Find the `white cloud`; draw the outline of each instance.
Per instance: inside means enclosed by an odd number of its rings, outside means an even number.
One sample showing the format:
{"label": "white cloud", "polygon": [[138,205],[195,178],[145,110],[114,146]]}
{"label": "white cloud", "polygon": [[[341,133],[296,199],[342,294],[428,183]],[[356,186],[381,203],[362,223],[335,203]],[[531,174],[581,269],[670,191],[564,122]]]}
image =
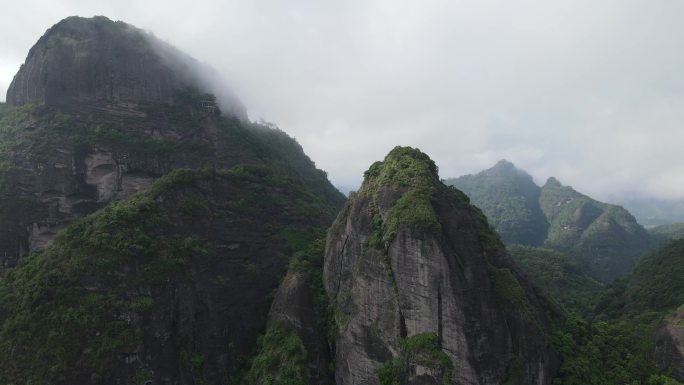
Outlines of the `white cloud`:
{"label": "white cloud", "polygon": [[684,35],[684,3],[664,0],[611,0],[507,1],[503,0],[398,2],[390,0],[329,2],[298,0],[285,2],[269,0],[223,2],[216,0],[182,1],[44,1],[30,0],[4,7],[0,46],[0,95],[32,45],[48,26],[71,14],[87,15],[102,14],[146,29],[213,66],[227,76],[254,116],[272,121],[297,138],[318,166],[326,170],[336,185],[358,184],[365,169],[397,144],[418,146],[436,160],[444,177],[476,172],[505,157],[532,173],[540,183],[552,175],[582,191],[602,199],[619,191],[663,197],[684,197],[684,163],[680,154],[684,136],[684,50],[680,48]]}

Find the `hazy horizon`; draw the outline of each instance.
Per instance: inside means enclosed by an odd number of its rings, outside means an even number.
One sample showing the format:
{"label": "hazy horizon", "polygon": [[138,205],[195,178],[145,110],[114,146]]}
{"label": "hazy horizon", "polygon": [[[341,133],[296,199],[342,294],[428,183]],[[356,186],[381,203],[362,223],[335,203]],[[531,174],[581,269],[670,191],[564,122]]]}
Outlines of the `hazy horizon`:
{"label": "hazy horizon", "polygon": [[684,3],[668,1],[527,1],[428,1],[412,4],[385,1],[332,4],[304,1],[225,2],[205,0],[186,2],[28,1],[5,7],[5,21],[0,27],[0,100],[4,100],[7,87],[32,46],[45,31],[64,17],[103,15],[144,29],[213,67],[224,76],[247,107],[251,118],[273,122],[298,140],[306,152],[337,186],[352,188],[359,185],[364,171],[396,145],[419,147],[437,162],[442,178],[473,174],[492,166],[500,159],[507,159],[531,174],[539,185],[551,176],[597,199],[613,201],[634,196],[684,200],[684,163],[682,159],[684,104],[684,49],[679,47],[684,35]]}

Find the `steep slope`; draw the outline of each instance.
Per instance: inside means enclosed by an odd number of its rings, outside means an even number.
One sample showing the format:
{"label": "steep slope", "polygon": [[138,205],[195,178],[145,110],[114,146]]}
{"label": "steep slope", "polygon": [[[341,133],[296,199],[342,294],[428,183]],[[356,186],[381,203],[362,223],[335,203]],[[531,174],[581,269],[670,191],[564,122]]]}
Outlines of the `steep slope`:
{"label": "steep slope", "polygon": [[518,169],[510,162],[501,159],[494,167],[476,174],[447,179],[446,183],[460,189],[470,197],[473,204],[480,208],[500,235],[502,240],[506,244],[523,244],[536,246],[542,245],[546,237],[548,224],[538,204],[541,189],[534,182],[531,176],[524,171]]}
{"label": "steep slope", "polygon": [[682,325],[684,296],[684,240],[673,240],[663,245],[658,249],[645,255],[635,267],[632,273],[610,285],[599,299],[596,312],[610,319],[627,320],[640,329],[642,336],[651,337],[651,351],[659,368],[679,381],[684,381],[684,329]]}
{"label": "steep slope", "polygon": [[[0,112],[0,222],[4,230],[0,235],[0,275],[30,251],[44,249],[57,231],[74,219],[93,212],[113,200],[122,199],[150,186],[155,179],[175,169],[205,167],[220,169],[241,164],[265,165],[283,174],[299,179],[317,196],[332,206],[341,207],[344,198],[327,180],[326,173],[317,169],[293,138],[273,126],[251,123],[241,118],[243,113],[237,101],[225,96],[217,100],[203,76],[213,72],[207,70],[197,74],[203,67],[190,58],[148,34],[122,22],[113,22],[103,17],[85,18],[72,17],[66,19],[49,29],[31,50],[8,92],[7,101],[15,106],[5,106]],[[220,78],[211,78],[213,85],[221,84]],[[217,105],[229,108],[223,114]]]}
{"label": "steep slope", "polygon": [[598,306],[602,312],[615,315],[635,315],[650,311],[660,312],[672,310],[684,303],[684,250],[684,240],[675,240],[667,243],[658,249],[643,256],[631,274],[613,284]]}
{"label": "steep slope", "polygon": [[323,256],[326,238],[322,237],[306,245],[302,243],[291,259],[287,275],[278,289],[269,313],[268,328],[260,342],[258,353],[252,358],[250,368],[246,375],[234,380],[235,384],[249,383],[256,385],[287,384],[307,384],[316,385],[335,384],[332,374],[334,367],[330,338],[335,327],[332,309],[323,286]]}
{"label": "steep slope", "polygon": [[564,186],[554,178],[549,178],[541,190],[540,205],[550,224],[545,246],[569,253],[574,256],[589,274],[600,281],[608,282],[629,272],[639,258],[651,245],[649,236],[645,229],[637,223],[634,217],[622,207],[599,202],[577,192],[570,187]]}
{"label": "steep slope", "polygon": [[645,229],[637,223],[633,216],[622,207],[599,202],[577,192],[570,187],[561,185],[555,178],[550,178],[542,188],[538,187],[529,175],[509,162],[501,160],[493,167],[477,174],[448,179],[446,183],[463,190],[476,206],[480,207],[497,230],[506,244],[521,244],[531,246],[542,246],[566,253],[576,260],[584,271],[599,281],[608,282],[627,273],[636,262],[639,256],[652,247],[651,239]]}
{"label": "steep slope", "polygon": [[361,189],[350,198],[328,233],[324,265],[325,288],[335,306],[335,317],[337,324],[335,378],[338,384],[501,384],[550,384],[558,363],[547,339],[550,319],[557,310],[521,274],[507,255],[495,232],[490,229],[483,214],[469,203],[464,193],[440,183],[435,163],[417,149],[397,147],[388,154],[384,161],[374,163],[366,173]]}
{"label": "steep slope", "polygon": [[593,299],[603,287],[599,282],[586,275],[572,258],[565,254],[554,250],[521,245],[511,245],[506,248],[509,254],[530,277],[569,310],[575,311],[584,314],[589,310]]}
{"label": "steep slope", "polygon": [[652,239],[656,243],[664,243],[676,239],[684,239],[684,223],[674,223],[672,224],[667,224],[658,226],[648,229],[648,231]]}
{"label": "steep slope", "polygon": [[330,206],[301,183],[262,166],[239,166],[225,171],[177,170],[161,178],[147,191],[113,204],[67,227],[44,252],[33,253],[5,275],[0,284],[0,383],[71,384],[175,384],[222,384],[245,365],[245,358],[254,352],[258,335],[265,327],[271,297],[284,274],[296,242],[324,230],[334,215]]}

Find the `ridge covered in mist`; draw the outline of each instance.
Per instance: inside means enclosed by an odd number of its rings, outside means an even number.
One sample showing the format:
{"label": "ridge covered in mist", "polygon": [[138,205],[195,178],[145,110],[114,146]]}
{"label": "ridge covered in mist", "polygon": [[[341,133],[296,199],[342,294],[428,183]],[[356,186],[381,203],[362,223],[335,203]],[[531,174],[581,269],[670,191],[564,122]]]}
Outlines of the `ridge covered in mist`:
{"label": "ridge covered in mist", "polygon": [[500,161],[493,167],[477,174],[447,179],[446,183],[463,190],[472,200],[488,216],[506,244],[520,244],[546,247],[570,254],[587,274],[605,283],[627,273],[641,255],[651,247],[652,242],[647,232],[628,211],[621,207],[597,201],[576,191],[568,186],[563,186],[557,179],[550,177],[542,187],[537,186],[530,175],[506,161]]}
{"label": "ridge covered in mist", "polygon": [[132,26],[102,17],[70,17],[56,24],[34,45],[8,92],[8,104],[0,104],[0,322],[0,384],[156,385],[186,384],[329,385],[527,385],[677,385],[684,380],[681,276],[684,253],[678,227],[661,228],[651,234],[663,244],[637,261],[641,252],[652,246],[648,234],[624,208],[596,201],[551,178],[540,188],[528,175],[506,160],[481,173],[449,181],[465,191],[441,182],[435,161],[415,147],[396,147],[366,170],[362,187],[345,200],[292,137],[272,125],[249,122],[242,106],[215,73],[173,47]]}

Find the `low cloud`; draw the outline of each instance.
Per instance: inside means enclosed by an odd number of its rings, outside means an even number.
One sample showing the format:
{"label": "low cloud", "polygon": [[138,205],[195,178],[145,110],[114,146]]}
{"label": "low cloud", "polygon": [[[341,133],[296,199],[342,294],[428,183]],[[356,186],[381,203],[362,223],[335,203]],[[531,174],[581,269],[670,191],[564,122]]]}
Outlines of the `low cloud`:
{"label": "low cloud", "polygon": [[604,200],[615,193],[684,199],[684,184],[681,145],[684,141],[684,50],[680,49],[684,31],[684,3],[663,0],[553,1],[425,1],[420,3],[349,1],[332,3],[309,1],[252,1],[230,2],[199,0],[194,2],[138,1],[98,2],[78,0],[43,3],[31,0],[6,10],[1,32],[0,95],[10,81],[4,66],[18,67],[33,43],[48,27],[67,15],[105,15],[143,28],[214,67],[225,76],[249,110],[251,118],[272,121],[297,138],[311,158],[327,172],[335,184],[349,186],[360,184],[363,171],[395,145],[416,145],[437,161],[443,178],[476,172],[505,157],[528,171],[542,184],[551,175],[581,191]]}

